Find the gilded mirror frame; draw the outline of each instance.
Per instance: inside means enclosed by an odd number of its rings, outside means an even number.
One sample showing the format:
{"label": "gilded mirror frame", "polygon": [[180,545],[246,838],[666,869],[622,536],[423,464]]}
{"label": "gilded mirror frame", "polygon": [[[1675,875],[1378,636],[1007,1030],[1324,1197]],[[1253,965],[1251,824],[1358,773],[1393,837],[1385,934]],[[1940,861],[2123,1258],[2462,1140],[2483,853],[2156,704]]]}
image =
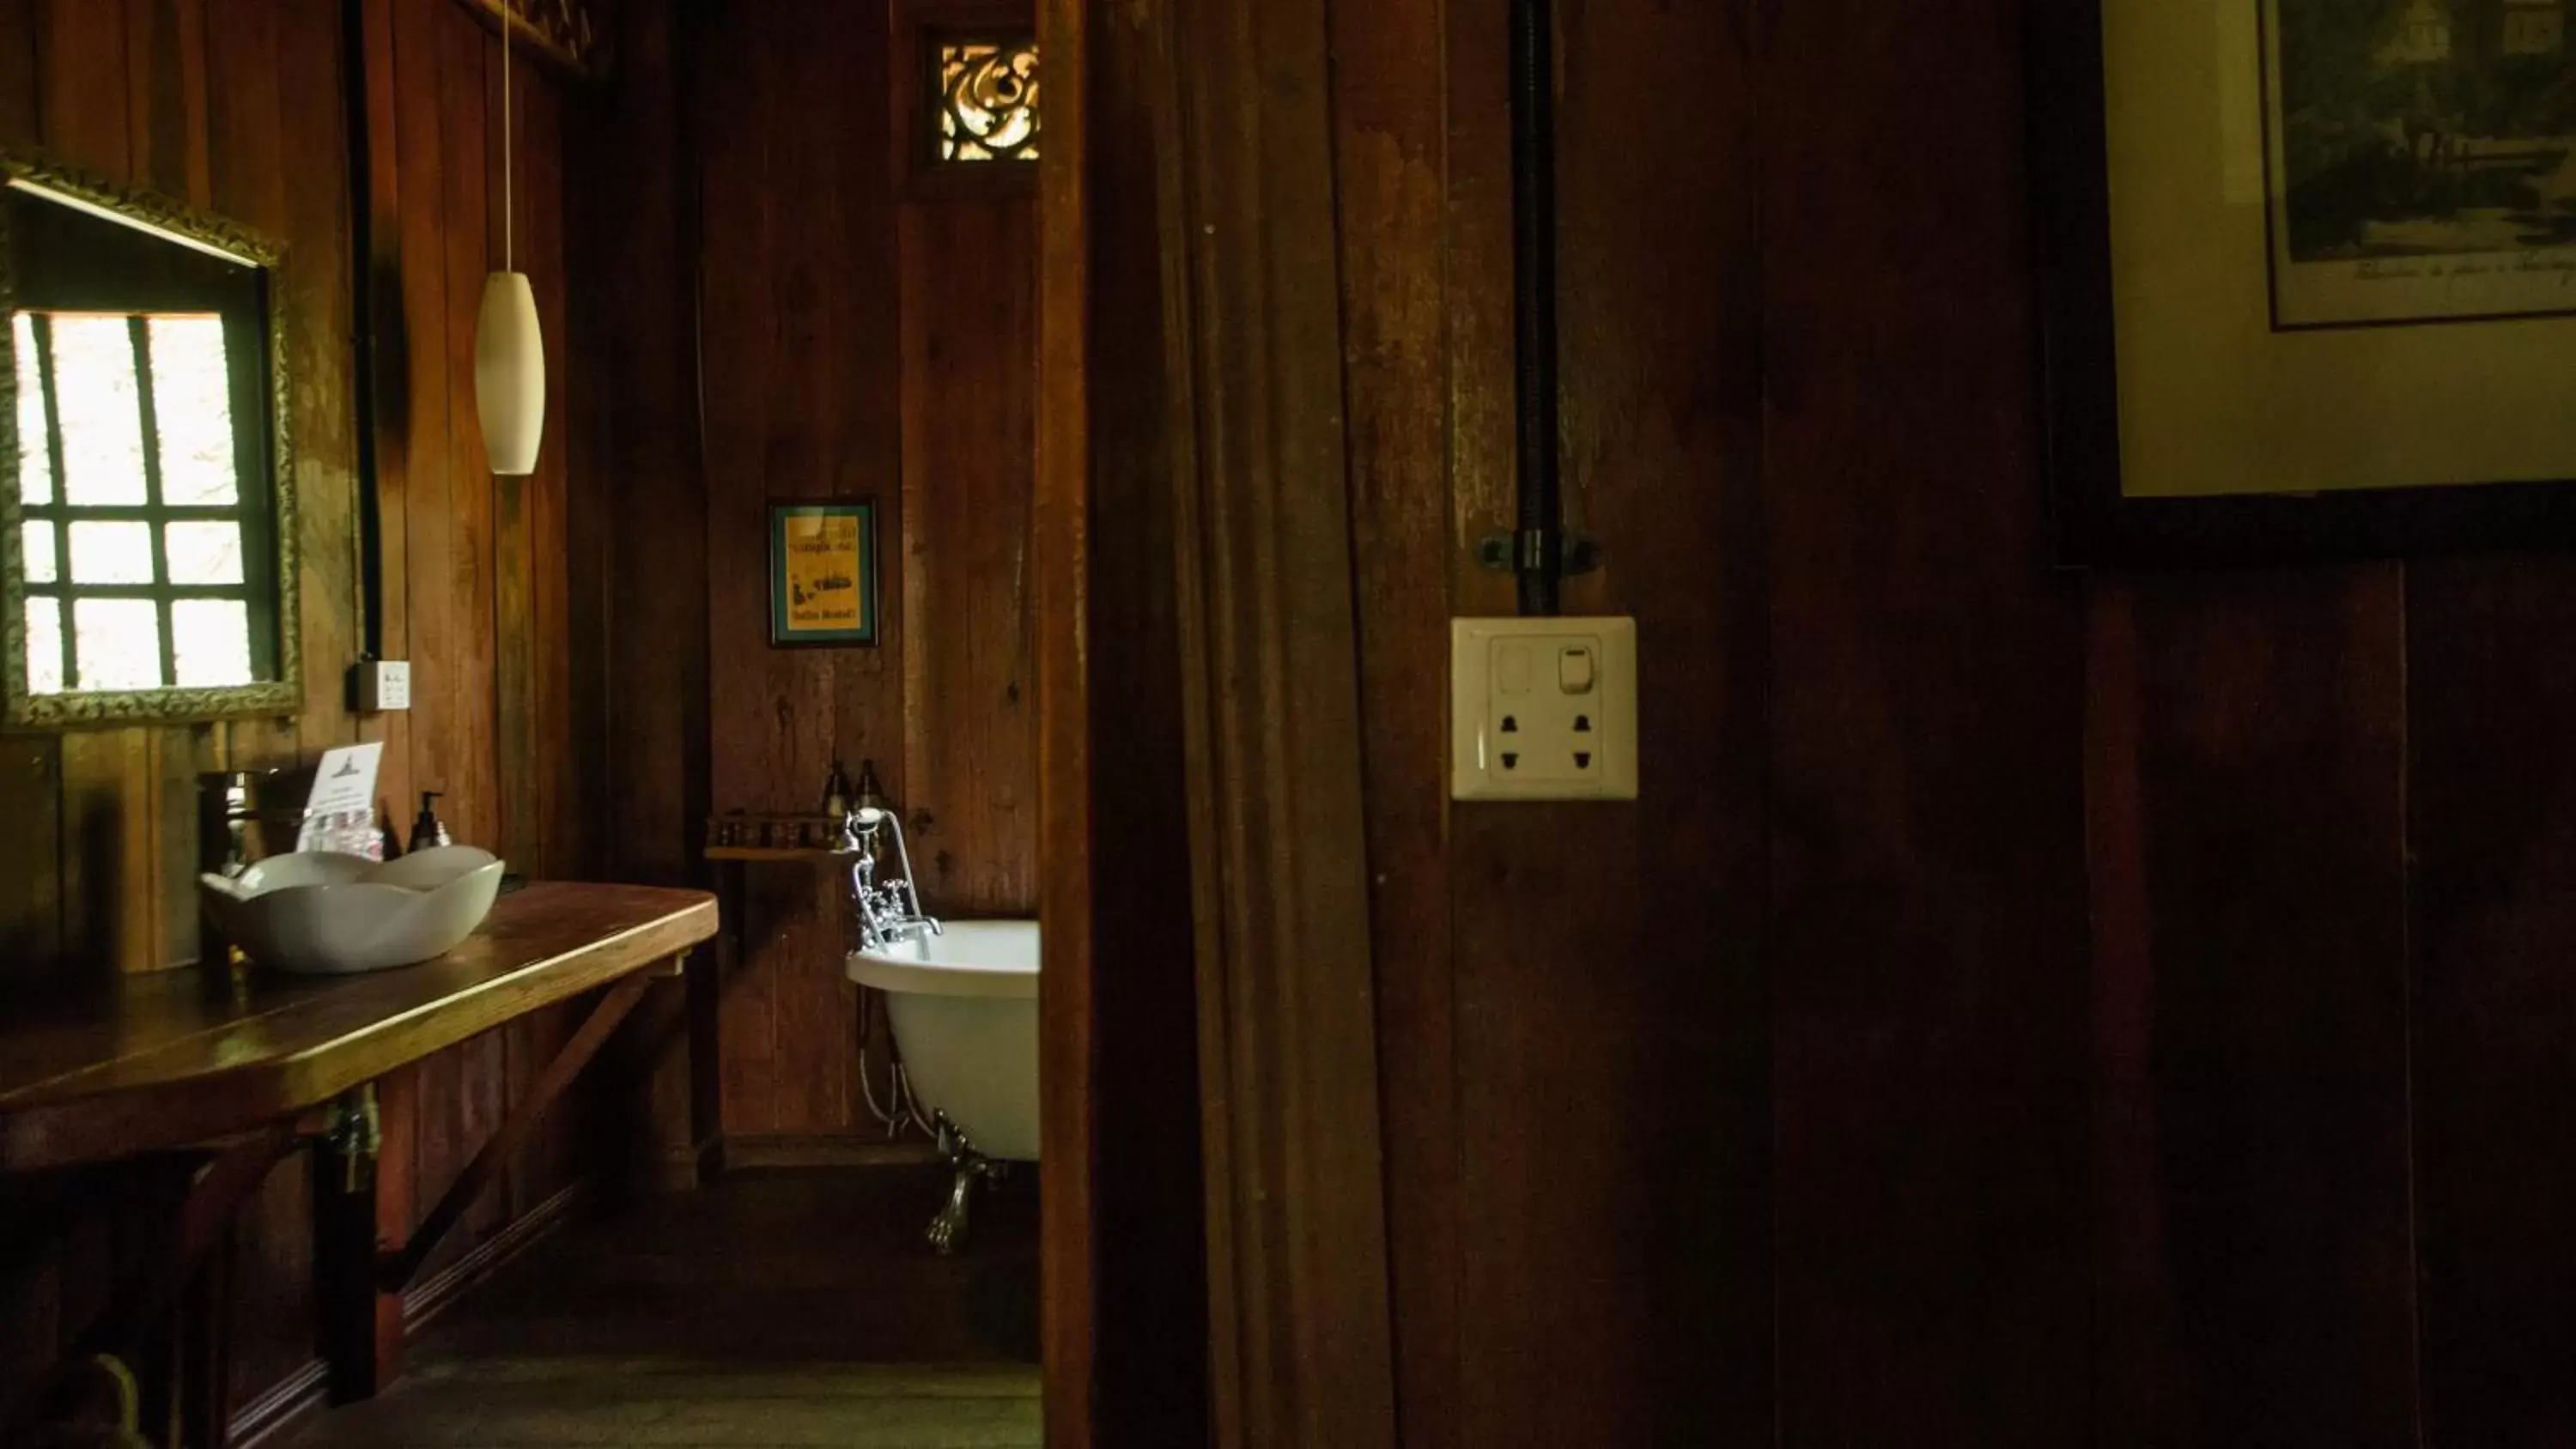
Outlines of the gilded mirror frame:
{"label": "gilded mirror frame", "polygon": [[[24,556],[16,366],[0,366],[0,701],[0,727],[13,731],[53,730],[130,723],[171,723],[294,715],[303,708],[298,521],[291,411],[292,388],[281,276],[287,255],[284,245],[248,227],[154,192],[113,183],[34,150],[0,148],[0,187],[26,190],[75,207],[91,209],[144,231],[257,268],[264,274],[263,328],[267,357],[270,519],[274,564],[275,678],[243,685],[31,694],[28,681],[26,622],[27,576]],[[0,319],[15,317],[19,292],[17,251],[6,207],[0,207]],[[259,483],[244,479],[245,497]]]}

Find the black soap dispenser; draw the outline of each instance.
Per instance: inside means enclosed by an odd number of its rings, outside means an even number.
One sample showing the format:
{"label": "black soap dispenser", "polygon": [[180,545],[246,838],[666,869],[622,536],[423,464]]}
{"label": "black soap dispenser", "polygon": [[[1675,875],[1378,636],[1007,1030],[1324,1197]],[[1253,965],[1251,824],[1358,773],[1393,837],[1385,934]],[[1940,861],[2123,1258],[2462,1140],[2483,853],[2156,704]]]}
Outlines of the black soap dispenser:
{"label": "black soap dispenser", "polygon": [[434,803],[444,792],[422,791],[420,814],[415,821],[409,847],[409,853],[417,853],[423,850],[452,845],[452,839],[447,829],[437,816]]}

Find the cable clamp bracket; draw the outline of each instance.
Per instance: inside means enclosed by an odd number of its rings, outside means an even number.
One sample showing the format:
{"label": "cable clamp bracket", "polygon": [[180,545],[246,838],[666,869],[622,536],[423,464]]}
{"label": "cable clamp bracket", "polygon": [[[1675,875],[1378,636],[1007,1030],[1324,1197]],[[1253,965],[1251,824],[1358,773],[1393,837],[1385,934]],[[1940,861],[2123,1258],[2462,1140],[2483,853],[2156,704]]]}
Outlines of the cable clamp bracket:
{"label": "cable clamp bracket", "polygon": [[[1545,531],[1489,534],[1477,546],[1478,564],[1488,571],[1511,574],[1546,570],[1549,536]],[[1596,572],[1603,566],[1604,551],[1596,538],[1586,534],[1569,532],[1557,536],[1561,552],[1560,577],[1574,577]]]}

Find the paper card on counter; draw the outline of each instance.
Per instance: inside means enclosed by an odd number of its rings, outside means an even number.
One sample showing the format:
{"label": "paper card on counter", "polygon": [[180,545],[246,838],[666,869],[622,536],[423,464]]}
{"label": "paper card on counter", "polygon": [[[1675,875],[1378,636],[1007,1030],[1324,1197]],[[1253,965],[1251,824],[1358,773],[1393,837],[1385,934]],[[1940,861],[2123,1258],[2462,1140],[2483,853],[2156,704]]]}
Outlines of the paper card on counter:
{"label": "paper card on counter", "polygon": [[306,809],[307,818],[364,813],[372,817],[375,806],[375,788],[384,747],[381,741],[328,750],[321,758]]}

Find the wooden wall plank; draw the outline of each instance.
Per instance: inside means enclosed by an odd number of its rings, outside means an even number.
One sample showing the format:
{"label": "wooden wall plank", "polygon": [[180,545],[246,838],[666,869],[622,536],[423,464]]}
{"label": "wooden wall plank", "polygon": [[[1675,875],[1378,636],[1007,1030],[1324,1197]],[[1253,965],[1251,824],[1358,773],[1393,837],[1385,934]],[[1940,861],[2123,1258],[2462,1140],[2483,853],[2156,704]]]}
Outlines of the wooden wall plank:
{"label": "wooden wall plank", "polygon": [[[1086,0],[1039,0],[1037,34],[1052,71],[1045,84],[1050,111],[1041,159],[1038,465],[1031,501],[1039,764],[1040,917],[1045,959],[1038,1009],[1041,1138],[1057,1165],[1041,1195],[1040,1324],[1045,1432],[1056,1449],[1092,1449],[1124,1440],[1103,1423],[1102,1319],[1116,1301],[1104,1292],[1105,1216],[1101,1198],[1107,1061],[1098,1032],[1100,969],[1098,887],[1109,875],[1094,868],[1096,707],[1090,668],[1090,559],[1096,458],[1114,469],[1129,460],[1094,429],[1094,396],[1142,377],[1155,385],[1130,416],[1157,468],[1136,473],[1170,485],[1171,368],[1154,366],[1165,333],[1162,205],[1143,206],[1134,178],[1168,175],[1158,129],[1171,74],[1168,12],[1150,12],[1155,23],[1112,26],[1107,12]],[[1094,282],[1156,300],[1155,341],[1120,365],[1094,365],[1100,340],[1114,334],[1095,324]],[[1204,1356],[1195,1375],[1202,1441],[1216,1436],[1212,1376]],[[1124,245],[1108,246],[1097,222],[1125,218]],[[1130,168],[1121,174],[1093,169],[1123,155]],[[1104,103],[1112,94],[1128,97],[1129,110],[1111,113]],[[1210,1262],[1202,1213],[1199,1262]],[[1197,1141],[1198,1102],[1192,1101],[1189,1137]],[[1195,1040],[1198,1014],[1193,986],[1189,1026]],[[1180,567],[1176,535],[1167,568]]]}
{"label": "wooden wall plank", "polygon": [[[1448,669],[1450,590],[1420,582],[1447,579],[1453,556],[1448,275],[1430,262],[1448,254],[1450,201],[1447,96],[1420,81],[1420,57],[1442,50],[1443,8],[1335,0],[1335,116],[1345,209],[1370,221],[1341,231],[1358,609],[1368,646],[1361,661],[1367,770],[1372,943],[1378,967],[1380,1060],[1386,1098],[1390,1259],[1397,1320],[1399,1419],[1412,1449],[1460,1449],[1466,1419],[1461,1302],[1465,1255],[1455,1043],[1450,819],[1445,782],[1451,742],[1442,710],[1399,707]],[[1123,530],[1113,521],[1098,532],[1104,551]]]}
{"label": "wooden wall plank", "polygon": [[[696,113],[704,162],[699,204],[703,395],[712,793],[716,810],[787,808],[806,791],[783,792],[771,740],[796,710],[795,677],[766,646],[766,513],[773,420],[769,410],[769,380],[778,366],[771,269],[781,227],[774,218],[763,52],[736,10],[710,24],[701,44],[704,101]],[[765,898],[747,901],[733,929],[743,948],[728,972],[722,1018],[724,1127],[728,1134],[774,1130],[779,1119],[772,1076],[776,1053],[775,973],[765,955],[779,931],[775,907]]]}
{"label": "wooden wall plank", "polygon": [[[2408,1140],[2403,781],[2405,697],[2401,574],[2383,568],[2137,582],[2131,632],[2097,632],[2104,668],[2131,672],[2135,695],[2103,690],[2101,709],[2133,703],[2138,716],[2101,725],[2131,742],[2139,800],[2133,855],[2144,904],[2144,951],[2100,952],[2095,971],[2146,970],[2144,982],[2101,975],[2104,993],[2144,1006],[2097,1049],[2106,1060],[2149,1063],[2150,1074],[2115,1111],[2136,1129],[2103,1137],[2097,1151],[2146,1153],[2110,1178],[2152,1194],[2110,1216],[2102,1251],[2132,1268],[2104,1308],[2113,1341],[2159,1368],[2129,1391],[2149,1397],[2102,1406],[2114,1443],[2155,1444],[2246,1437],[2279,1444],[2417,1444]],[[2144,1226],[2153,1242],[2121,1240]]]}
{"label": "wooden wall plank", "polygon": [[[385,0],[394,73],[391,91],[399,156],[397,212],[404,385],[395,427],[399,448],[380,443],[380,456],[399,453],[402,478],[402,633],[391,632],[394,610],[388,609],[388,648],[398,643],[419,667],[407,727],[412,792],[456,789],[456,773],[443,738],[454,710],[440,677],[450,658],[449,581],[442,571],[452,554],[448,339],[444,321],[454,309],[471,310],[473,293],[451,300],[443,230],[450,161],[443,133],[440,47],[435,23],[443,10],[414,0]],[[415,798],[395,799],[395,822],[407,841]]]}
{"label": "wooden wall plank", "polygon": [[19,4],[0,9],[0,134],[16,145],[39,142],[46,106],[43,87],[45,67],[41,60],[40,39],[42,32],[37,5]]}
{"label": "wooden wall plank", "polygon": [[131,76],[127,54],[128,35],[123,5],[92,0],[48,0],[37,6],[41,55],[49,83],[42,86],[44,144],[56,155],[112,179],[129,179],[134,153],[131,137],[132,110],[127,89]]}
{"label": "wooden wall plank", "polygon": [[1247,0],[1170,12],[1168,197],[1161,209],[1174,383],[1190,401],[1172,417],[1178,630],[1196,931],[1216,1443],[1393,1446],[1398,1432],[1367,869],[1359,617],[1347,468],[1343,328],[1326,0]]}
{"label": "wooden wall plank", "polygon": [[[1048,1360],[1066,1367],[1049,1389],[1050,1444],[1193,1444],[1207,1438],[1212,1395],[1207,1335],[1170,1333],[1166,1325],[1209,1321],[1195,943],[1191,923],[1170,905],[1193,882],[1177,599],[1182,559],[1169,420],[1174,391],[1162,271],[1166,162],[1151,138],[1171,81],[1167,34],[1150,0],[1133,0],[1076,18],[1057,6],[1047,18],[1049,172],[1035,246],[1046,254],[1040,413],[1046,452],[1032,505],[1030,591],[1039,673],[1030,699],[1053,759],[1085,763],[1081,782],[1041,778],[1047,844],[1040,852],[1048,961],[1042,1057],[1084,1063],[1079,1086],[1050,1073],[1044,1106],[1049,1158],[1080,1166],[1047,1170],[1045,1263]],[[1064,53],[1086,56],[1087,74],[1073,88],[1059,86]],[[1085,329],[1088,317],[1117,319],[1117,327]]]}
{"label": "wooden wall plank", "polygon": [[[2058,1446],[2091,1437],[2093,1292],[2083,1162],[2088,1136],[2080,634],[2074,604],[2043,575],[2032,403],[2017,3],[1977,0],[1927,26],[1879,5],[1828,2],[1767,10],[1762,96],[1767,522],[1772,650],[1770,891],[1780,1440]],[[1893,215],[1942,218],[1936,227],[1889,227]],[[1945,138],[1927,164],[1920,138]]]}
{"label": "wooden wall plank", "polygon": [[[1482,1445],[1769,1434],[1767,1120],[1758,898],[1764,890],[1758,745],[1703,758],[1706,740],[1758,741],[1763,729],[1759,530],[1752,111],[1725,13],[1594,6],[1564,15],[1563,211],[1568,295],[1586,298],[1566,319],[1570,514],[1622,540],[1608,576],[1575,585],[1568,611],[1637,614],[1657,679],[1642,740],[1654,779],[1643,807],[1446,807],[1446,705],[1447,615],[1510,612],[1510,580],[1477,569],[1469,541],[1511,527],[1510,202],[1501,8],[1451,13],[1446,211],[1406,220],[1403,187],[1423,184],[1367,122],[1416,99],[1404,75],[1422,41],[1397,34],[1372,70],[1354,70],[1346,31],[1336,67],[1345,105],[1347,215],[1370,218],[1346,244],[1355,330],[1349,393],[1361,448],[1352,484],[1363,505],[1363,603],[1371,682],[1373,854],[1385,978],[1408,982],[1382,1004],[1392,1132],[1409,1134],[1435,1176],[1395,1173],[1399,1222],[1420,1214],[1417,1244],[1456,1220],[1455,1309],[1422,1291],[1403,1307],[1408,1435]],[[1615,100],[1631,87],[1684,86],[1719,97],[1687,153],[1640,153]],[[1407,355],[1406,314],[1437,266],[1403,247],[1447,244],[1446,316],[1428,318],[1429,356]],[[1442,893],[1430,916],[1391,883],[1427,870]],[[1629,224],[1642,206],[1659,216],[1651,231]]]}
{"label": "wooden wall plank", "polygon": [[[286,24],[326,8],[298,0],[298,14],[278,4],[239,11],[226,23],[210,27],[207,35],[209,180],[216,210],[275,238],[291,239],[288,98],[281,81],[281,37]],[[297,723],[280,718],[232,721],[224,727],[220,768],[259,770],[291,768],[302,760]],[[325,250],[285,279],[286,305],[309,304],[312,268],[330,277],[337,260]],[[321,93],[298,92],[297,126],[315,120],[302,107],[329,102]],[[309,340],[289,339],[290,356],[311,363],[321,349]],[[344,164],[334,157],[323,184],[345,194]],[[291,399],[297,417],[309,412],[305,399]],[[306,248],[292,248],[299,260]]]}
{"label": "wooden wall plank", "polygon": [[204,0],[124,0],[127,26],[125,95],[133,110],[129,122],[134,178],[164,194],[204,206],[211,196],[206,110],[208,99]]}
{"label": "wooden wall plank", "polygon": [[[480,297],[493,260],[487,216],[498,200],[489,141],[497,125],[478,98],[489,94],[488,68],[497,61],[497,41],[451,3],[417,0],[432,9],[445,97],[441,117],[446,189],[440,214],[449,299],[442,358],[446,369],[449,549],[444,572],[430,581],[440,597],[447,634],[426,641],[433,693],[446,704],[443,762],[454,795],[442,807],[455,839],[470,842],[497,839],[503,815],[497,779],[494,659],[498,636],[495,596],[494,480],[485,457],[474,397],[473,351]],[[414,578],[414,608],[421,608],[420,579]]]}
{"label": "wooden wall plank", "polygon": [[[762,143],[770,148],[768,183],[784,224],[771,232],[769,299],[781,368],[762,383],[770,393],[762,569],[754,577],[766,586],[766,504],[867,492],[890,479],[870,478],[864,438],[842,412],[844,398],[858,398],[868,349],[885,347],[884,337],[856,338],[845,331],[859,254],[853,160],[860,175],[877,175],[885,145],[868,122],[883,108],[853,105],[853,58],[879,52],[877,17],[852,7],[798,5],[759,27],[774,56],[765,79]],[[775,1055],[771,1091],[778,1131],[801,1134],[849,1131],[855,1123],[848,1070],[857,1024],[856,988],[846,980],[839,882],[834,872],[791,869],[777,874],[778,941],[763,966],[774,974]],[[770,738],[770,797],[789,809],[819,809],[824,778],[841,751],[843,678],[875,672],[882,661],[871,651],[834,650],[774,651],[769,662],[783,702]]]}
{"label": "wooden wall plank", "polygon": [[1035,333],[1034,203],[1025,197],[911,202],[902,213],[904,596],[911,629],[904,703],[907,798],[925,893],[936,910],[970,916],[1027,915],[1036,905],[1033,712],[1027,702],[1030,668],[1028,565],[1035,373],[1026,343]]}
{"label": "wooden wall plank", "polygon": [[306,759],[361,738],[360,721],[349,711],[345,672],[364,646],[358,455],[359,400],[354,396],[355,280],[351,249],[352,194],[348,175],[352,139],[345,96],[345,29],[337,6],[326,0],[297,0],[282,11],[272,70],[287,108],[282,124],[280,164],[286,187],[284,220],[290,236],[303,239],[288,277],[286,304],[298,320],[289,337],[296,385],[293,412],[302,553],[304,708],[296,723],[299,752]]}
{"label": "wooden wall plank", "polygon": [[[433,685],[449,706],[444,744],[455,797],[442,802],[442,814],[456,840],[468,843],[500,839],[507,814],[498,771],[499,697],[495,664],[504,626],[497,608],[496,481],[486,461],[474,398],[474,347],[484,278],[496,263],[489,220],[500,199],[495,183],[498,118],[488,108],[497,88],[498,41],[453,4],[421,0],[433,8],[443,88],[441,130],[447,188],[441,216],[448,302],[443,362],[447,369],[450,549],[440,581],[450,634],[428,652]],[[454,1090],[423,1094],[423,1141],[443,1141],[451,1154],[419,1163],[421,1203],[431,1204],[505,1116],[509,1078],[506,1036],[493,1033],[454,1050]],[[508,1200],[495,1193],[480,1200],[442,1250],[458,1256],[503,1222]],[[514,793],[533,788],[533,781],[512,781]]]}
{"label": "wooden wall plank", "polygon": [[2576,1352],[2576,1270],[2563,1229],[2576,1209],[2576,1166],[2565,1151],[2566,1125],[2576,1101],[2576,1000],[2562,970],[2576,887],[2576,787],[2562,743],[2576,716],[2576,674],[2569,657],[2576,621],[2576,567],[2564,558],[2414,564],[2407,569],[2408,853],[2414,864],[2414,1093],[2426,1443],[2540,1447],[2576,1438],[2576,1387],[2564,1369]]}
{"label": "wooden wall plank", "polygon": [[[604,104],[575,113],[571,247],[593,282],[572,292],[574,338],[592,385],[576,390],[569,406],[596,411],[605,457],[575,477],[592,509],[575,520],[599,533],[612,567],[602,604],[609,715],[605,860],[617,878],[664,885],[696,879],[699,821],[708,808],[709,515],[700,450],[700,375],[695,333],[698,293],[696,236],[695,137],[683,125],[683,67],[697,64],[672,0],[647,0],[622,11],[622,62]],[[639,149],[675,157],[670,168],[622,164]]]}
{"label": "wooden wall plank", "polygon": [[[583,385],[572,389],[571,528],[577,537],[573,605],[598,683],[574,692],[600,741],[597,868],[611,878],[667,884],[701,879],[697,844],[709,797],[707,507],[700,463],[696,324],[695,137],[682,121],[684,74],[697,55],[675,0],[643,0],[620,9],[618,65],[594,104],[566,108],[567,168],[580,181],[566,193],[566,246],[589,283],[570,290],[568,354]],[[689,1033],[679,992],[642,1008],[616,1060],[629,1079],[649,1078],[642,1100],[620,1102],[600,1135],[609,1154],[694,1181]],[[584,558],[597,559],[597,587],[581,586]],[[638,154],[668,155],[668,167],[631,165]]]}
{"label": "wooden wall plank", "polygon": [[527,504],[532,597],[529,628],[532,701],[531,761],[567,762],[570,769],[537,769],[530,824],[540,847],[535,873],[551,879],[590,878],[597,868],[590,857],[591,812],[602,805],[604,755],[583,746],[601,739],[605,727],[577,730],[573,703],[579,678],[593,700],[601,693],[600,640],[596,628],[577,641],[570,609],[576,578],[595,594],[604,577],[599,560],[580,556],[569,529],[572,442],[579,413],[568,395],[571,374],[563,191],[565,136],[562,97],[529,60],[521,59],[516,95],[521,115],[521,246],[531,273],[548,279],[537,299],[547,344],[549,418],[536,484]]}
{"label": "wooden wall plank", "polygon": [[[410,476],[413,460],[411,381],[415,346],[406,320],[416,296],[427,289],[405,263],[411,243],[403,223],[408,186],[403,152],[436,147],[397,98],[401,77],[414,62],[398,62],[394,0],[365,0],[358,11],[357,54],[349,63],[363,67],[367,195],[351,198],[366,214],[366,336],[371,396],[357,400],[373,445],[373,476],[359,485],[374,488],[376,637],[371,642],[382,658],[410,660],[408,586]],[[382,820],[406,841],[415,799],[409,710],[360,718],[359,738],[383,743],[378,790]]]}

